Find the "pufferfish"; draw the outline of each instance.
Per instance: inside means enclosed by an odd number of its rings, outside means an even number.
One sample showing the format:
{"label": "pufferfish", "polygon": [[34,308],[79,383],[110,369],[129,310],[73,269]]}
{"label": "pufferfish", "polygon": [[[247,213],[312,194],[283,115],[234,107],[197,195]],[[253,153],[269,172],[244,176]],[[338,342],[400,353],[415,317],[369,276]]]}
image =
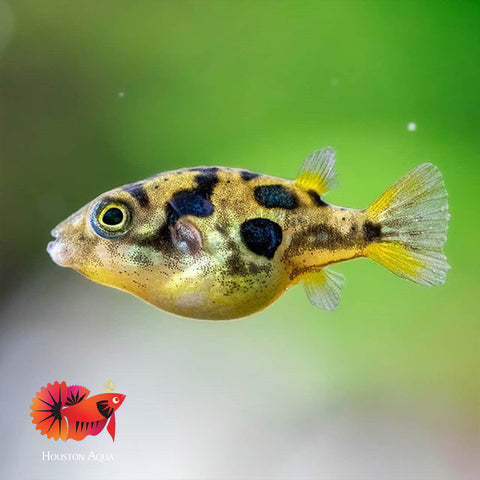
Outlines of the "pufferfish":
{"label": "pufferfish", "polygon": [[93,281],[129,292],[166,311],[182,316],[200,319],[223,320],[247,316],[264,308],[276,300],[290,286],[302,281],[308,298],[315,306],[328,310],[337,307],[344,282],[343,275],[330,268],[332,264],[360,257],[371,258],[399,276],[423,285],[439,285],[444,283],[449,266],[443,253],[448,219],[447,195],[441,173],[433,164],[425,163],[414,168],[366,209],[343,208],[328,203],[322,198],[336,183],[334,150],[327,147],[308,156],[296,180],[287,180],[236,168],[212,167],[186,168],[167,172],[111,190],[99,196],[57,226],[52,232],[53,240],[46,249],[57,264],[74,269]]}

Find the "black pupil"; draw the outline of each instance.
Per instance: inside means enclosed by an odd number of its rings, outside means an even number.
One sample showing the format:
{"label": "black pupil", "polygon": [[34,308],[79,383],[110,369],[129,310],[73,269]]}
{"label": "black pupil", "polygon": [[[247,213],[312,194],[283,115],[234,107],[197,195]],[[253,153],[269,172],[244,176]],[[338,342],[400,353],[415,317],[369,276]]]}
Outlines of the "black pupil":
{"label": "black pupil", "polygon": [[124,215],[122,211],[118,208],[113,207],[106,211],[103,216],[103,223],[113,226],[118,225],[123,221]]}

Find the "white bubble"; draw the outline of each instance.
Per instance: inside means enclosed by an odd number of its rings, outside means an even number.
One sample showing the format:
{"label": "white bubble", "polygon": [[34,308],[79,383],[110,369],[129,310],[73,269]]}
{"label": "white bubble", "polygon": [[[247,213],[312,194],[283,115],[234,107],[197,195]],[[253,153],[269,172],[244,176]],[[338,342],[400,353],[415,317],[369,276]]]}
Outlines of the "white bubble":
{"label": "white bubble", "polygon": [[409,122],[407,126],[407,130],[413,132],[414,130],[415,132],[417,128],[417,124],[413,122]]}
{"label": "white bubble", "polygon": [[121,91],[119,93],[118,91],[118,95],[121,99],[122,98],[125,96],[125,92]]}

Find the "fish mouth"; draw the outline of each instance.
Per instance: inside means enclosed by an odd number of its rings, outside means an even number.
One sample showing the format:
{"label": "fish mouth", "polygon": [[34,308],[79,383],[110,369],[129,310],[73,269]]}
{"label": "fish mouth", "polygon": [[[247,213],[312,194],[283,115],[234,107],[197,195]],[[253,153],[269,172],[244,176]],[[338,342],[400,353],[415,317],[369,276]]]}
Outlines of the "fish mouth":
{"label": "fish mouth", "polygon": [[65,257],[66,251],[65,245],[60,240],[55,240],[49,242],[46,249],[51,258],[57,265],[62,266],[66,266],[66,261]]}
{"label": "fish mouth", "polygon": [[51,230],[50,235],[55,239],[57,239],[59,236],[61,232],[61,226],[62,226],[64,222],[62,222],[59,224]]}
{"label": "fish mouth", "polygon": [[65,243],[60,236],[60,230],[58,226],[51,231],[51,234],[54,239],[48,243],[46,249],[52,260],[58,265],[64,267],[69,266],[68,259],[70,253]]}
{"label": "fish mouth", "polygon": [[55,239],[48,243],[46,249],[52,260],[58,265],[64,267],[72,267],[75,262],[75,247],[76,241],[71,241],[76,239],[77,233],[81,227],[82,218],[84,218],[82,212],[86,211],[84,206],[82,209],[74,213],[54,227],[49,234]]}
{"label": "fish mouth", "polygon": [[51,230],[50,235],[56,240],[50,241],[47,245],[47,251],[49,254],[51,250],[52,252],[55,246],[55,242],[58,238],[60,233],[58,226],[55,227],[55,228]]}

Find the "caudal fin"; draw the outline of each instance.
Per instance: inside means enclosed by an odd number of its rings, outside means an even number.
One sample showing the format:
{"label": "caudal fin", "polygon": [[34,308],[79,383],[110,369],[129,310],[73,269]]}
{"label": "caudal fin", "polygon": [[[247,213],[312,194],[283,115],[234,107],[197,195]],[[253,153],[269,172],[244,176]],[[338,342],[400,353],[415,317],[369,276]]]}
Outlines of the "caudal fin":
{"label": "caudal fin", "polygon": [[433,164],[425,163],[416,167],[390,188],[366,210],[367,217],[366,234],[370,241],[365,248],[364,254],[387,268],[399,276],[423,285],[440,285],[444,283],[449,266],[442,250],[446,241],[446,233],[449,216],[448,211],[447,194],[441,173]]}
{"label": "caudal fin", "polygon": [[61,410],[65,404],[67,397],[67,387],[65,382],[55,382],[53,385],[49,383],[46,387],[42,387],[41,389],[32,400],[33,403],[30,408],[32,409],[31,415],[33,418],[32,422],[36,425],[36,429],[40,430],[43,436],[46,434],[48,438],[52,437],[56,440],[60,439],[65,440],[67,435],[67,423],[61,412]]}

